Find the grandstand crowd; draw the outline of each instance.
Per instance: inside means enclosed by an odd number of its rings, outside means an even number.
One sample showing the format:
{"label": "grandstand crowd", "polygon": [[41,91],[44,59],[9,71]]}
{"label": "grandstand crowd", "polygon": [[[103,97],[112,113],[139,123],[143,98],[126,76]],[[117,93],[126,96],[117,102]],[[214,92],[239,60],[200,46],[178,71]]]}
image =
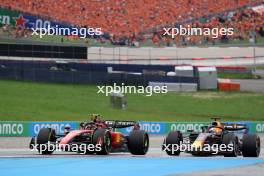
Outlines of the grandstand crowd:
{"label": "grandstand crowd", "polygon": [[[256,12],[250,8],[254,5],[264,4],[264,0],[168,0],[164,1],[158,0],[71,0],[18,0],[14,1],[8,0],[1,0],[0,6],[7,8],[43,17],[57,21],[66,23],[82,27],[100,27],[106,34],[103,39],[99,39],[102,43],[106,39],[111,41],[113,44],[128,45],[134,45],[139,42],[143,42],[149,37],[155,45],[192,45],[212,43],[213,44],[217,41],[225,42],[231,40],[252,40],[256,36],[264,37],[264,33],[263,29],[264,23],[264,14]],[[219,36],[216,40],[209,36],[179,36],[173,40],[170,38],[162,37],[163,27],[170,26],[174,26],[178,24],[190,25],[194,27],[207,27],[212,28],[219,27],[230,27],[234,28],[234,36]],[[23,29],[13,29],[14,36],[28,36],[28,32]],[[4,26],[2,30],[7,30],[9,26]]]}

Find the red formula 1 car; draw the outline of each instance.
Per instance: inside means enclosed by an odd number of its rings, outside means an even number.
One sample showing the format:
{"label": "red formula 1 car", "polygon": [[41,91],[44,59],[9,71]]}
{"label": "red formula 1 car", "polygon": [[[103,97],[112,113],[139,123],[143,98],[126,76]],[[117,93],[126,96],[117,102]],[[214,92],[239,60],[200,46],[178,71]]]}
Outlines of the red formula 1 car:
{"label": "red formula 1 car", "polygon": [[[65,133],[60,135],[55,134],[55,130],[51,128],[42,128],[39,132],[37,136],[32,138],[30,144],[31,149],[35,148],[42,154],[51,154],[58,148],[64,151],[76,152],[80,153],[89,154],[93,154],[106,155],[112,152],[129,152],[135,155],[144,155],[147,153],[149,146],[149,136],[145,131],[141,130],[139,124],[133,121],[119,121],[115,120],[101,121],[94,120],[90,122],[82,122],[80,125],[80,129],[71,131],[69,127],[65,127]],[[116,129],[121,128],[125,128],[128,127],[134,127],[128,136],[116,131]],[[56,146],[54,149],[54,144]],[[50,145],[53,145],[51,148]]]}

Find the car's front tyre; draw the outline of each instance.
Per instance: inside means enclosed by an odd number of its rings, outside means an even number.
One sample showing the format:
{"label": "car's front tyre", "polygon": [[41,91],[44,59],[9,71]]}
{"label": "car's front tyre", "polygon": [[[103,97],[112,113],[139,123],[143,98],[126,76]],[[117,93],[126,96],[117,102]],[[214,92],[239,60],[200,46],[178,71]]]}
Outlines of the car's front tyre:
{"label": "car's front tyre", "polygon": [[244,134],[242,140],[242,155],[245,157],[258,157],[260,153],[260,140],[259,136],[258,136],[255,134]]}
{"label": "car's front tyre", "polygon": [[55,150],[56,149],[55,146],[51,146],[53,145],[51,144],[56,142],[56,134],[54,129],[50,128],[41,128],[37,136],[36,142],[39,153],[44,154],[52,154]]}
{"label": "car's front tyre", "polygon": [[143,130],[134,130],[132,131],[131,131],[128,137],[128,148],[131,153],[131,154],[136,155],[144,155],[148,152],[149,146],[149,137],[147,133]]}

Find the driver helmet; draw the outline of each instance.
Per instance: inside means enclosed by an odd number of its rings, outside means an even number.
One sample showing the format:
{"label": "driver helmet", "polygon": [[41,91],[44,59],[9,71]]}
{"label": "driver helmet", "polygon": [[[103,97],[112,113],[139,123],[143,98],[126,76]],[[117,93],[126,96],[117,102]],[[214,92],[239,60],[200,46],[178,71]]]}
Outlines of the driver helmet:
{"label": "driver helmet", "polygon": [[221,134],[222,130],[222,129],[214,127],[210,128],[209,131],[210,133],[214,133],[218,135]]}
{"label": "driver helmet", "polygon": [[68,123],[66,126],[65,124],[64,130],[64,134],[68,134],[70,132],[71,128],[71,127]]}
{"label": "driver helmet", "polygon": [[220,122],[218,121],[214,121],[213,123],[212,121],[211,128],[210,127],[209,132],[214,133],[218,135],[222,133],[222,126]]}
{"label": "driver helmet", "polygon": [[95,123],[101,123],[102,122],[101,117],[99,114],[92,114],[91,121],[93,121]]}

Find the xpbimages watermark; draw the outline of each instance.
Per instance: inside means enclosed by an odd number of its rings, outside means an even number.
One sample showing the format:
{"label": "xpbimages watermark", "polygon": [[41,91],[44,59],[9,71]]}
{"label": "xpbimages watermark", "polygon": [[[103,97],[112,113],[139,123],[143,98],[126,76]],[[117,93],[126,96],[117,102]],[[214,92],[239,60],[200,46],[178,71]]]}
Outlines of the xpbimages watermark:
{"label": "xpbimages watermark", "polygon": [[180,25],[179,27],[175,28],[163,28],[164,34],[163,32],[163,36],[169,36],[172,38],[174,38],[179,35],[182,36],[212,36],[212,38],[218,38],[218,37],[223,35],[230,36],[234,34],[234,29],[232,28],[204,28],[192,27],[189,25],[187,25],[187,27]]}
{"label": "xpbimages watermark", "polygon": [[41,38],[46,35],[51,35],[68,36],[78,36],[81,38],[85,38],[88,36],[99,36],[103,35],[102,29],[100,28],[78,28],[74,27],[68,28],[58,27],[58,25],[57,25],[53,27],[49,26],[45,27],[47,28],[31,28],[32,32],[31,35],[36,35],[40,37]]}
{"label": "xpbimages watermark", "polygon": [[97,86],[98,90],[97,92],[98,94],[101,93],[106,95],[107,96],[112,93],[115,92],[119,92],[123,94],[146,94],[146,96],[152,96],[153,94],[154,93],[159,94],[157,93],[162,93],[164,94],[168,92],[167,86],[145,86],[147,87],[141,86],[126,86],[123,82],[121,85],[117,85],[115,82],[113,86]]}
{"label": "xpbimages watermark", "polygon": [[31,151],[37,151],[41,153],[47,151],[53,152],[54,151],[66,151],[77,152],[81,154],[85,154],[87,151],[90,152],[97,152],[102,150],[102,148],[101,144],[59,144],[58,142],[54,143],[49,142],[46,144],[36,144],[32,145]]}
{"label": "xpbimages watermark", "polygon": [[163,151],[171,151],[172,153],[173,154],[178,151],[183,152],[210,152],[213,154],[217,154],[220,152],[230,152],[234,150],[234,145],[232,144],[215,144],[209,145],[211,144],[205,144],[202,146],[197,147],[193,147],[191,144],[187,144],[182,142],[179,143],[181,144],[164,144],[162,145]]}

